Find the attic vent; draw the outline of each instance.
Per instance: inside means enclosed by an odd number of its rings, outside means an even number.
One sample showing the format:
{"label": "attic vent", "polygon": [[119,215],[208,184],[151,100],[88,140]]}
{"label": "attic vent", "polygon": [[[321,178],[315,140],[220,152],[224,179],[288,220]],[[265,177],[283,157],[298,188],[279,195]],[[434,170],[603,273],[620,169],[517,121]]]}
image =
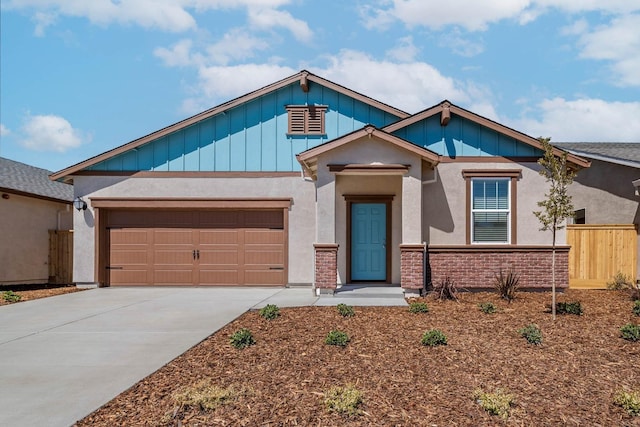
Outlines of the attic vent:
{"label": "attic vent", "polygon": [[325,134],[325,112],[328,106],[287,106],[288,116],[288,134],[303,135],[321,135]]}

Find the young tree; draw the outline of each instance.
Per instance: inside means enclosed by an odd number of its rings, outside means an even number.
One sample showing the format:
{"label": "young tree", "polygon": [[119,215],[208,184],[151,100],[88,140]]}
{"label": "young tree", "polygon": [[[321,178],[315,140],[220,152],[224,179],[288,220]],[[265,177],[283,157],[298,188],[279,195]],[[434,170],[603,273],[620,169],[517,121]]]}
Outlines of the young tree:
{"label": "young tree", "polygon": [[552,310],[553,320],[556,320],[556,283],[555,279],[556,251],[556,239],[557,231],[564,228],[564,221],[568,218],[573,217],[574,213],[571,197],[568,193],[568,188],[575,176],[575,171],[568,167],[566,151],[560,155],[555,155],[549,138],[539,138],[544,151],[544,156],[537,162],[543,167],[539,172],[549,184],[549,191],[545,195],[545,199],[537,203],[542,210],[533,212],[543,226],[539,229],[543,231],[552,230]]}

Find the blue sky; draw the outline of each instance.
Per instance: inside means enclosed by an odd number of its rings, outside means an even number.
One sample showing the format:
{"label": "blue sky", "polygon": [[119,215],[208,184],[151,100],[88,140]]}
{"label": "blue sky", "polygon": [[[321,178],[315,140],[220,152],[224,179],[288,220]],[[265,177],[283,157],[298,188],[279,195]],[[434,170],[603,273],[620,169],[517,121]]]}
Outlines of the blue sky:
{"label": "blue sky", "polygon": [[353,0],[2,0],[0,12],[0,156],[56,171],[123,144],[223,102],[305,69],[328,79],[409,112],[417,112],[444,99],[535,137],[548,135],[554,141],[590,141],[640,142],[640,0]]}

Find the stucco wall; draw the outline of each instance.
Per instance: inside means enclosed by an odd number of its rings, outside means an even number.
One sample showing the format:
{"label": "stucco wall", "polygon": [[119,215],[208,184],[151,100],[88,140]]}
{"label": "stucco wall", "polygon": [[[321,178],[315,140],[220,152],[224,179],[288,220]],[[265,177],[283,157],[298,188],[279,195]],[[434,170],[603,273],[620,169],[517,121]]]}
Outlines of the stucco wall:
{"label": "stucco wall", "polygon": [[74,179],[75,193],[88,201],[88,210],[81,212],[75,212],[74,253],[74,281],[82,283],[94,283],[94,250],[95,238],[93,210],[89,201],[91,197],[132,197],[158,198],[185,197],[218,199],[220,198],[294,198],[289,213],[289,283],[299,283],[310,284],[313,280],[313,247],[315,232],[315,191],[313,183],[305,181],[300,177],[254,178],[136,178],[79,176]]}
{"label": "stucco wall", "polygon": [[[431,245],[464,245],[466,241],[466,190],[465,181],[462,170],[492,170],[517,169],[521,170],[521,175],[517,182],[517,245],[551,245],[551,232],[545,233],[539,231],[540,223],[532,212],[540,210],[536,203],[544,199],[544,195],[549,187],[544,178],[539,174],[539,165],[535,163],[480,163],[459,162],[438,164],[436,178],[423,184],[423,230],[424,240]],[[557,242],[565,244],[565,234],[563,229],[557,236]]]}
{"label": "stucco wall", "polygon": [[0,250],[0,259],[2,263],[0,270],[0,284],[30,284],[47,283],[49,278],[49,235],[48,230],[67,230],[71,228],[71,205],[13,194],[8,194],[8,199],[0,199]]}
{"label": "stucco wall", "polygon": [[[569,192],[572,197],[575,210],[585,209],[585,223],[590,224],[634,224],[640,229],[640,197],[635,195],[635,190],[632,182],[640,177],[640,169],[592,159],[591,167],[578,172]],[[637,278],[640,278],[640,257],[639,255],[637,268],[638,274]],[[640,237],[638,243],[638,252],[640,255]]]}

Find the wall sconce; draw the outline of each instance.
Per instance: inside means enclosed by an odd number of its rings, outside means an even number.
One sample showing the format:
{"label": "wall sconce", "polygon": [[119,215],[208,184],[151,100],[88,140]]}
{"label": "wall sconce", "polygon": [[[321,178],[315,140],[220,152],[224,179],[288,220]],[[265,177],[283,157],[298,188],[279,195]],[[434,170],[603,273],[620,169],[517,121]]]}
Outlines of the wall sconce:
{"label": "wall sconce", "polygon": [[87,208],[87,203],[79,196],[75,198],[73,202],[73,206],[79,211],[88,209]]}

